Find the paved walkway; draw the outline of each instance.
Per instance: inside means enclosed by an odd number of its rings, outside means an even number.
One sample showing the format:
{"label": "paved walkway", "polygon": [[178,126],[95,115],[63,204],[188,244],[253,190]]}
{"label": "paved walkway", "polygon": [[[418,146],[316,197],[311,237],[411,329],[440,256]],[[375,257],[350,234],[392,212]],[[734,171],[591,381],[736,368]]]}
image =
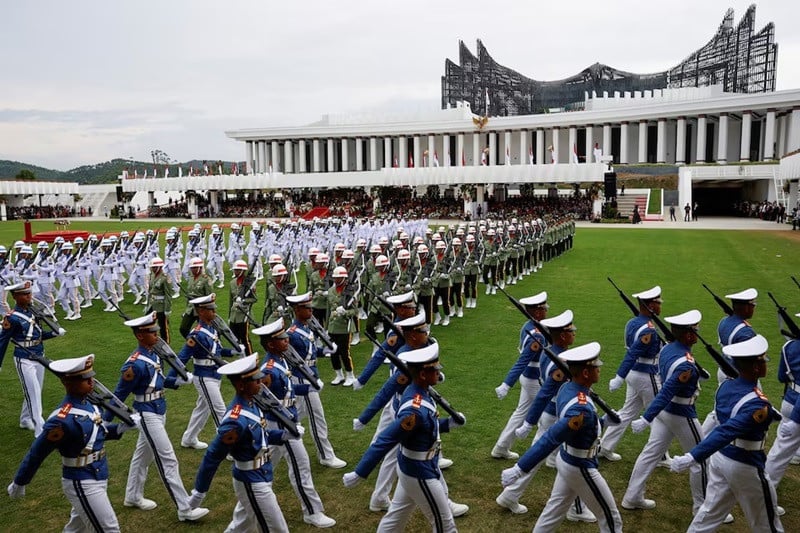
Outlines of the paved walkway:
{"label": "paved walkway", "polygon": [[741,230],[788,231],[792,229],[791,224],[781,224],[761,220],[757,218],[733,217],[702,217],[696,222],[685,222],[681,219],[675,222],[665,221],[645,221],[636,225],[628,223],[612,224],[593,223],[582,221],[576,223],[577,227],[584,228],[608,228],[631,229],[696,229]]}

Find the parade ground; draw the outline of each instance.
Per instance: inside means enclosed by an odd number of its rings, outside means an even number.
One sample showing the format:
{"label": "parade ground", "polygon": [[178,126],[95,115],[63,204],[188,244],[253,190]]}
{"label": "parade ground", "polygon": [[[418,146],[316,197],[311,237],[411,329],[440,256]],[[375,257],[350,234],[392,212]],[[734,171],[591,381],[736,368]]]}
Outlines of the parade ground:
{"label": "parade ground", "polygon": [[[695,308],[702,312],[701,335],[716,346],[716,325],[724,314],[701,284],[706,284],[720,296],[754,286],[760,294],[752,326],[770,341],[768,375],[762,380],[764,391],[775,407],[780,405],[783,387],[775,377],[782,339],[768,291],[793,314],[800,311],[800,288],[789,278],[799,274],[800,249],[791,225],[736,218],[702,218],[697,222],[645,222],[639,225],[578,223],[573,248],[506,290],[518,299],[547,290],[551,317],[571,308],[577,328],[576,345],[599,341],[604,365],[595,389],[611,406],[622,407],[625,387],[611,394],[607,386],[624,354],[623,329],[631,313],[606,278],[611,277],[628,295],[660,284],[664,300],[662,316],[676,315]],[[518,357],[519,330],[525,320],[501,293],[485,295],[485,285],[478,284],[478,305],[445,327],[433,326],[432,334],[440,344],[445,382],[436,387],[468,420],[464,427],[442,436],[442,451],[455,464],[444,472],[452,501],[469,505],[469,512],[455,521],[463,532],[530,532],[550,493],[556,471],[542,466],[520,502],[528,507],[528,514],[514,515],[494,502],[501,490],[499,472],[515,463],[490,457],[492,447],[518,400],[518,385],[501,401],[494,392]],[[325,387],[321,393],[336,454],[349,463],[343,470],[332,470],[318,464],[309,438],[304,439],[311,458],[314,481],[328,515],[336,519],[338,531],[374,532],[381,515],[367,509],[376,472],[354,489],[344,489],[341,475],[352,470],[370,443],[377,419],[361,432],[354,432],[352,422],[379,389],[387,373],[381,371],[360,391],[328,385],[334,374],[327,359],[318,362]],[[133,432],[107,444],[110,474],[108,492],[123,531],[181,530],[222,532],[230,520],[235,501],[231,488],[230,465],[223,462],[205,501],[212,512],[196,524],[181,524],[153,464],[144,495],[160,504],[152,512],[122,506],[127,471],[136,438]],[[98,300],[75,322],[61,322],[68,334],[46,342],[46,354],[51,360],[96,353],[97,378],[111,389],[118,383],[120,366],[137,344],[117,313],[104,312]],[[61,465],[56,453],[47,459],[20,501],[6,498],[0,508],[0,530],[18,533],[61,530],[71,507],[60,492]],[[646,511],[620,510],[626,532],[684,532],[693,517],[688,473],[676,474],[658,467],[648,482],[646,496],[656,501],[656,509]],[[0,480],[10,483],[34,436],[17,426],[22,394],[9,349],[0,372],[1,433]],[[180,439],[198,395],[192,386],[167,391],[167,430],[178,456],[184,485],[191,490],[203,451],[180,448]],[[648,436],[627,431],[617,449],[623,460],[613,463],[601,459],[600,471],[607,480],[619,506],[634,463]],[[303,522],[300,505],[287,480],[287,465],[275,465],[274,489],[291,531],[303,532],[316,530]],[[193,224],[193,220],[73,220],[70,228],[98,233]],[[786,531],[800,531],[800,510],[796,504],[800,483],[800,466],[790,466],[777,492],[787,513],[782,519]],[[48,415],[63,397],[63,388],[52,375],[45,376],[43,408]],[[173,300],[170,331],[172,348],[178,353],[183,344],[177,328],[186,302],[183,297]],[[701,422],[712,407],[716,381],[705,382],[696,406]],[[0,243],[8,246],[22,236],[22,223],[0,223]],[[362,342],[351,350],[357,374],[369,359],[372,347],[362,334]],[[723,533],[748,530],[740,509],[734,508],[735,523],[720,528]],[[227,287],[218,292],[218,314],[227,319],[230,300]],[[597,524],[563,522],[561,531],[597,531]],[[701,344],[694,346],[694,357],[708,369],[715,364]],[[427,521],[417,512],[406,531],[429,531]],[[121,308],[136,317],[144,311],[127,296]],[[254,316],[262,316],[264,286],[259,284]],[[52,221],[33,222],[33,232],[54,230]],[[208,423],[200,438],[208,443],[213,439],[213,425]],[[522,455],[531,441],[518,441],[513,449]],[[231,400],[232,385],[223,381],[223,398]],[[671,450],[674,456],[683,453],[674,441]],[[769,432],[768,445],[774,438],[777,424]],[[300,272],[300,291],[306,285]],[[433,226],[452,221],[430,221]],[[197,220],[206,227],[213,221]]]}

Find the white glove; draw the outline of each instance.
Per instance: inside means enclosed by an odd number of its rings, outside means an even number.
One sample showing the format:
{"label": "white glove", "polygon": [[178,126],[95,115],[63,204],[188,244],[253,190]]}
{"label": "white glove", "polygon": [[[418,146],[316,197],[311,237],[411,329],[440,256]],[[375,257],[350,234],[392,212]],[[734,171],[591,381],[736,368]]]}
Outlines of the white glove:
{"label": "white glove", "polygon": [[643,431],[652,424],[643,417],[641,417],[631,423],[631,428],[634,433],[639,433]]}
{"label": "white glove", "polygon": [[338,306],[334,311],[335,314],[341,316],[343,316],[346,312],[343,306]]}
{"label": "white glove", "polygon": [[422,282],[428,284],[426,283],[430,283],[430,278],[426,277],[424,278],[423,278]]}
{"label": "white glove", "polygon": [[360,390],[365,386],[357,379],[353,382],[352,389],[355,390]]}
{"label": "white glove", "polygon": [[281,305],[279,305],[276,309],[276,310],[279,314],[284,312],[284,307]]}
{"label": "white glove", "polygon": [[284,442],[290,440],[300,440],[305,433],[305,429],[301,424],[296,424],[298,435],[296,436],[291,433],[287,430],[284,430],[284,433],[282,439]]}
{"label": "white glove", "polygon": [[363,430],[366,426],[357,418],[353,418],[353,430],[355,431],[359,431]]}
{"label": "white glove", "polygon": [[16,483],[12,482],[7,488],[8,495],[13,499],[17,499],[21,498],[25,496],[25,490],[26,490],[24,485],[17,485]]}
{"label": "white glove", "polygon": [[673,457],[671,463],[670,470],[674,472],[682,472],[688,469],[697,463],[693,456],[689,453],[675,457]]}
{"label": "white glove", "polygon": [[238,347],[239,353],[243,355],[241,356],[245,356],[246,354],[246,348],[244,344],[239,344]]}
{"label": "white glove", "polygon": [[135,425],[131,426],[126,423],[122,423],[117,426],[117,433],[122,434],[134,428],[140,428],[141,420],[141,415],[138,413],[131,414],[131,418]]}
{"label": "white glove", "polygon": [[181,386],[191,384],[193,381],[194,376],[192,373],[187,371],[187,377],[188,378],[184,379],[179,376],[176,378],[175,382],[176,386]]}
{"label": "white glove", "polygon": [[516,463],[515,465],[509,468],[505,469],[501,472],[501,484],[503,487],[507,487],[514,483],[518,479],[524,475],[523,471],[519,467]]}
{"label": "white glove", "polygon": [[782,438],[788,438],[796,434],[800,426],[800,425],[790,419],[786,419],[778,426],[778,435]]}
{"label": "white glove", "polygon": [[200,506],[200,505],[206,496],[207,493],[202,492],[198,492],[194,489],[192,489],[191,494],[189,500],[189,505],[191,509],[194,509]]}
{"label": "white glove", "polygon": [[56,333],[60,337],[65,335],[66,334],[66,330],[62,327],[59,327]]}
{"label": "white glove", "polygon": [[329,355],[334,353],[338,350],[338,346],[336,343],[332,343],[333,346],[330,348],[326,346],[323,349],[323,354]]}
{"label": "white glove", "polygon": [[613,392],[617,390],[622,386],[624,382],[623,378],[617,375],[615,375],[613,379],[610,380],[609,385],[609,389],[612,393]]}
{"label": "white glove", "polygon": [[462,427],[466,424],[466,420],[467,422],[465,415],[461,412],[456,413],[463,419],[463,422],[459,423],[456,419],[455,417],[451,417],[449,426],[451,430],[454,429]]}
{"label": "white glove", "polygon": [[323,390],[324,386],[324,382],[320,379],[318,377],[317,381],[318,391],[319,391]]}
{"label": "white glove", "polygon": [[524,421],[522,425],[515,430],[515,434],[518,439],[522,439],[528,436],[534,426],[526,421]]}
{"label": "white glove", "polygon": [[604,414],[601,419],[601,423],[603,427],[614,426],[619,424],[621,422],[614,421],[608,414]]}
{"label": "white glove", "polygon": [[495,388],[496,396],[497,394],[498,399],[504,399],[507,395],[510,389],[510,388],[504,381],[501,385]]}
{"label": "white glove", "polygon": [[364,479],[355,472],[349,472],[344,474],[342,480],[345,487],[350,488],[354,487],[360,483]]}
{"label": "white glove", "polygon": [[325,290],[321,292],[322,296],[328,296],[328,292],[329,291]]}
{"label": "white glove", "polygon": [[237,304],[241,304],[242,302],[242,298],[238,296],[235,299],[235,303]]}

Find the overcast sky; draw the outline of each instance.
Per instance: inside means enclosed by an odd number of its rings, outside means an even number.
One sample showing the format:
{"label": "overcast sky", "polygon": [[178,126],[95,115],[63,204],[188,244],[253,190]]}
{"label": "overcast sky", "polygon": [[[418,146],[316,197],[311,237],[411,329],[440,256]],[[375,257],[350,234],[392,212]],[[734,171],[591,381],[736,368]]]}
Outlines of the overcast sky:
{"label": "overcast sky", "polygon": [[[737,0],[675,0],[659,2],[637,0],[587,1],[426,0],[386,1],[147,0],[129,1],[85,0],[75,1],[4,1],[0,51],[0,159],[18,160],[63,170],[120,157],[149,161],[151,150],[160,149],[175,159],[244,159],[244,146],[223,135],[229,129],[309,124],[327,113],[384,109],[439,109],[445,58],[458,62],[458,40],[463,40],[474,53],[476,39],[482,40],[496,61],[537,80],[553,80],[569,76],[598,61],[634,73],[660,72],[671,67],[712,38],[728,7],[734,9],[737,23],[750,3]],[[777,90],[800,88],[800,3],[796,0],[763,0],[757,4],[757,28],[774,21],[778,51]]]}

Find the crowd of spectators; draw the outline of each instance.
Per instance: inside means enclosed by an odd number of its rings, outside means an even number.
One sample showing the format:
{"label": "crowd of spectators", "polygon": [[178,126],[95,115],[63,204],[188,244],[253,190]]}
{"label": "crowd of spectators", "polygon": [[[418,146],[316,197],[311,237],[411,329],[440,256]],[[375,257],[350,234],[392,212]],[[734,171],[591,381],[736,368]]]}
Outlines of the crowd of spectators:
{"label": "crowd of spectators", "polygon": [[64,218],[76,216],[74,207],[59,205],[54,206],[9,206],[7,209],[8,218],[9,220],[59,218]]}
{"label": "crowd of spectators", "polygon": [[785,223],[787,218],[786,207],[776,202],[771,202],[767,201],[761,202],[742,201],[734,206],[735,211],[739,216],[755,218],[759,218],[766,221],[774,221],[778,223]]}
{"label": "crowd of spectators", "polygon": [[527,196],[511,197],[502,202],[491,199],[488,203],[488,210],[487,217],[507,219],[516,216],[522,217],[535,216],[540,216],[545,213],[556,216],[571,215],[577,220],[592,220],[593,216],[592,209],[592,200],[590,196],[579,193],[578,195],[553,197],[545,196]]}

